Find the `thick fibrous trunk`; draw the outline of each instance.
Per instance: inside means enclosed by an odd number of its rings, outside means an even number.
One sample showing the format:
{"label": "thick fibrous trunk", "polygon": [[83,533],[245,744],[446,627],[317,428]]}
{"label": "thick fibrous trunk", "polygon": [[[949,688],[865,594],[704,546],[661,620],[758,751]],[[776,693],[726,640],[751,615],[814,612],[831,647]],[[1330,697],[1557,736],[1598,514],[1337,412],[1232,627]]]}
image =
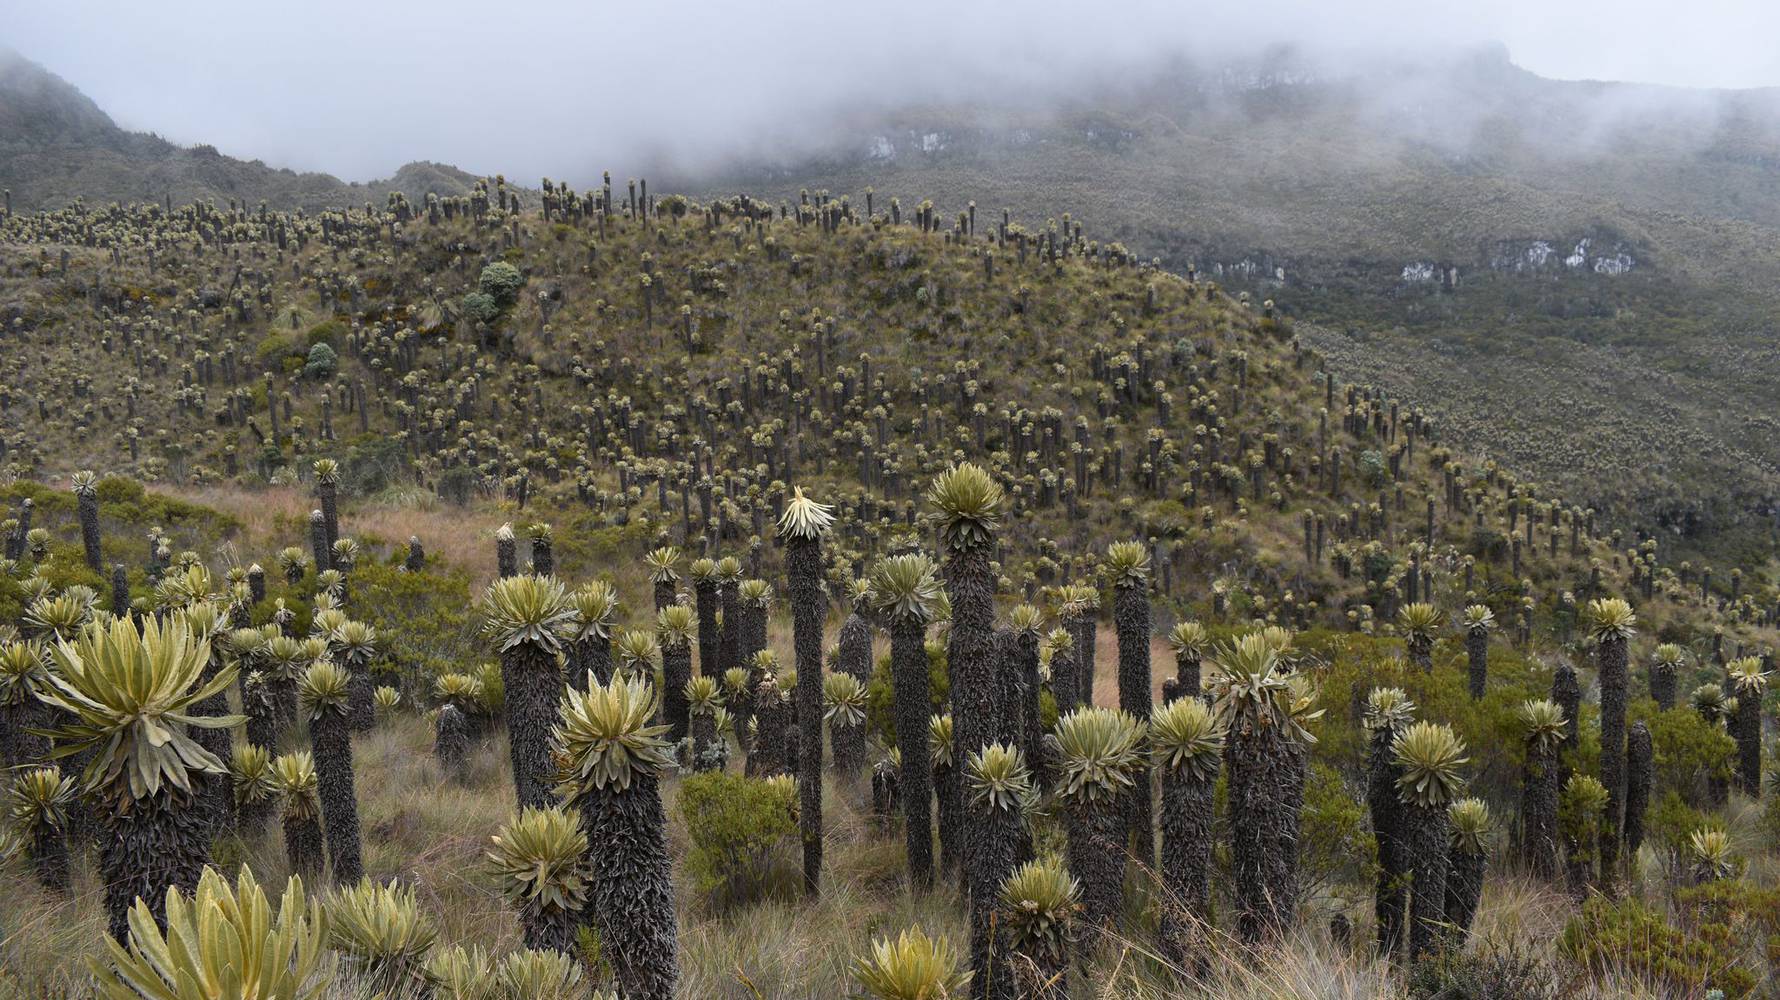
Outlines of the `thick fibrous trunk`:
{"label": "thick fibrous trunk", "polygon": [[1488,633],[1479,627],[1468,631],[1466,639],[1468,662],[1468,685],[1471,698],[1480,700],[1484,695],[1487,683],[1488,663]]}
{"label": "thick fibrous trunk", "polygon": [[819,538],[794,535],[786,541],[786,565],[793,622],[793,641],[797,680],[794,696],[797,714],[799,754],[798,771],[800,797],[800,820],[806,893],[813,896],[818,890],[823,858],[822,774],[823,762],[822,718],[823,708],[822,644],[827,604],[822,588],[822,552]]}
{"label": "thick fibrous trunk", "polygon": [[1429,806],[1413,803],[1403,803],[1403,849],[1407,867],[1411,876],[1411,903],[1409,927],[1409,952],[1412,958],[1419,958],[1432,952],[1440,946],[1441,930],[1446,911],[1446,885],[1450,829],[1445,805]]}
{"label": "thick fibrous trunk", "polygon": [[571,644],[570,652],[574,668],[567,683],[578,691],[586,691],[587,675],[590,671],[602,684],[609,684],[612,677],[611,643],[610,636],[591,633]]}
{"label": "thick fibrous trunk", "polygon": [[1079,683],[1079,698],[1081,704],[1094,705],[1094,696],[1098,619],[1092,610],[1081,618],[1075,645],[1078,660],[1076,669]]}
{"label": "thick fibrous trunk", "polygon": [[582,827],[589,840],[590,892],[586,913],[599,935],[602,957],[610,962],[620,996],[627,1000],[672,1000],[678,975],[674,889],[665,833],[665,819],[657,778],[650,774],[633,774],[629,787],[621,791],[611,788],[590,790],[582,801]]}
{"label": "thick fibrous trunk", "polygon": [[1546,749],[1529,747],[1523,777],[1520,819],[1521,825],[1521,846],[1525,864],[1535,877],[1544,881],[1555,880],[1559,871],[1559,854],[1558,807],[1560,788],[1560,768],[1557,747]]}
{"label": "thick fibrous trunk", "polygon": [[1203,697],[1202,660],[1199,655],[1183,653],[1176,656],[1176,691],[1178,697]]}
{"label": "thick fibrous trunk", "polygon": [[1067,806],[1067,860],[1070,871],[1080,884],[1083,922],[1102,929],[1114,926],[1122,907],[1126,862],[1128,855],[1125,842],[1126,808],[1122,797],[1094,802],[1073,802]]}
{"label": "thick fibrous trunk", "polygon": [[1456,949],[1463,948],[1480,900],[1488,862],[1487,854],[1455,846],[1450,849],[1449,864],[1445,889],[1445,921],[1448,925],[1449,947]]}
{"label": "thick fibrous trunk", "polygon": [[1020,746],[1032,776],[1034,788],[1041,791],[1049,788],[1051,782],[1048,750],[1044,744],[1045,731],[1042,718],[1039,640],[1035,630],[1016,634],[1014,652],[1019,683],[1019,702]]}
{"label": "thick fibrous trunk", "polygon": [[376,720],[375,697],[376,682],[368,662],[345,664],[350,671],[348,682],[348,725],[353,732],[366,732],[374,729]]}
{"label": "thick fibrous trunk", "polygon": [[1649,675],[1650,695],[1660,709],[1667,711],[1675,706],[1677,675],[1674,665],[1658,662],[1651,667]]}
{"label": "thick fibrous trunk", "polygon": [[95,574],[103,574],[104,570],[102,558],[98,495],[95,489],[82,489],[76,491],[78,515],[86,563]]}
{"label": "thick fibrous trunk", "polygon": [[1610,873],[1617,862],[1626,786],[1625,771],[1625,743],[1627,678],[1626,639],[1614,637],[1601,640],[1599,649],[1600,721],[1600,779],[1608,794],[1601,844],[1601,866],[1603,873]]}
{"label": "thick fibrous trunk", "polygon": [[71,887],[71,860],[66,836],[62,830],[47,823],[40,822],[32,832],[30,840],[30,854],[34,870],[40,885],[54,894],[65,896],[69,894]]}
{"label": "thick fibrous trunk", "polygon": [[872,626],[861,613],[853,612],[843,621],[838,638],[839,653],[836,666],[840,672],[852,675],[864,685],[870,682],[873,669],[871,661],[872,643]]}
{"label": "thick fibrous trunk", "polygon": [[287,817],[283,822],[284,843],[291,872],[310,882],[322,873],[324,862],[323,832],[313,817],[298,819]]}
{"label": "thick fibrous trunk", "polygon": [[1080,619],[1074,616],[1065,616],[1060,619],[1060,627],[1070,634],[1072,642],[1067,652],[1052,657],[1050,685],[1060,718],[1080,705],[1083,682],[1080,675],[1080,656],[1077,644],[1082,627]]}
{"label": "thick fibrous trunk", "polygon": [[690,734],[690,705],[685,687],[691,679],[692,659],[690,643],[675,643],[661,645],[661,661],[663,673],[662,712],[664,720],[669,727],[668,740],[676,745]]}
{"label": "thick fibrous trunk", "polygon": [[1371,738],[1368,774],[1367,800],[1377,848],[1379,869],[1375,891],[1375,921],[1380,954],[1393,955],[1402,947],[1407,875],[1402,854],[1401,804],[1398,797],[1397,781],[1402,772],[1393,760],[1391,746],[1394,732],[1387,728],[1379,728]]}
{"label": "thick fibrous trunk", "polygon": [[718,638],[718,655],[716,676],[720,677],[724,671],[741,664],[741,613],[737,581],[731,580],[721,584],[718,593],[718,602],[722,612]]}
{"label": "thick fibrous trunk", "polygon": [[1635,856],[1641,846],[1645,833],[1645,823],[1654,777],[1654,758],[1651,734],[1643,720],[1633,724],[1628,733],[1628,786],[1625,811],[1624,842],[1629,856]]}
{"label": "thick fibrous trunk", "polygon": [[898,619],[891,626],[892,669],[897,741],[901,756],[898,790],[904,809],[908,865],[912,884],[921,889],[933,884],[932,831],[932,767],[927,735],[930,711],[928,663],[924,646],[925,623],[914,619]]}
{"label": "thick fibrous trunk", "polygon": [[947,763],[936,763],[933,770],[933,788],[936,801],[940,867],[949,874],[956,875],[961,869],[961,833],[964,809],[961,777],[957,768]]}
{"label": "thick fibrous trunk", "polygon": [[534,950],[552,950],[571,956],[578,955],[576,940],[581,914],[571,910],[564,910],[553,907],[540,907],[521,914],[521,928],[525,947]]}
{"label": "thick fibrous trunk", "polygon": [[837,719],[830,722],[829,728],[833,767],[837,775],[845,782],[857,782],[864,768],[865,760],[865,727],[861,725],[846,725]]}
{"label": "thick fibrous trunk", "polygon": [[310,734],[314,754],[329,855],[332,861],[334,882],[343,885],[355,885],[363,876],[360,852],[361,833],[357,810],[351,739],[345,715],[332,709],[324,709],[311,721]]}
{"label": "thick fibrous trunk", "polygon": [[164,791],[155,797],[133,801],[126,811],[114,808],[103,818],[106,834],[101,844],[100,867],[105,886],[108,930],[121,943],[128,939],[128,913],[138,898],[146,902],[158,926],[164,930],[166,890],[173,886],[188,894],[195,890],[204,867],[209,861],[209,832],[205,821],[190,799],[181,800]]}
{"label": "thick fibrous trunk", "polygon": [[[556,720],[561,684],[555,658],[547,649],[525,641],[502,653],[501,662],[511,759],[517,800],[520,808],[548,806],[552,802],[553,770],[550,753],[550,734]],[[679,732],[684,733],[683,715]],[[682,684],[681,703],[685,699]]]}
{"label": "thick fibrous trunk", "polygon": [[438,713],[435,725],[435,739],[433,747],[433,755],[447,775],[461,782],[466,776],[466,764],[469,748],[469,725],[464,713],[452,705],[446,705]]}
{"label": "thick fibrous trunk", "polygon": [[1270,728],[1256,728],[1238,722],[1228,741],[1225,760],[1229,770],[1229,809],[1236,890],[1238,932],[1243,941],[1251,944],[1275,939],[1292,923],[1297,893],[1297,841],[1302,784],[1304,748]]}
{"label": "thick fibrous trunk", "polygon": [[1183,769],[1169,769],[1162,772],[1160,822],[1162,843],[1160,872],[1163,891],[1159,923],[1161,955],[1176,967],[1190,971],[1197,965],[1195,942],[1199,939],[1199,929],[1209,921],[1209,870],[1213,832],[1215,779],[1204,780]]}
{"label": "thick fibrous trunk", "polygon": [[1749,795],[1758,797],[1761,791],[1762,757],[1761,727],[1761,696],[1759,691],[1739,691],[1736,710],[1731,719],[1730,728],[1738,747],[1736,776],[1738,789]]}
{"label": "thick fibrous trunk", "polygon": [[1017,810],[986,807],[977,810],[970,836],[978,842],[975,849],[979,866],[972,874],[967,886],[971,931],[972,997],[978,1000],[998,1000],[1012,997],[1006,965],[996,947],[996,910],[1001,886],[1017,865],[1022,837],[1021,818]]}
{"label": "thick fibrous trunk", "polygon": [[701,675],[721,678],[718,622],[717,617],[719,598],[717,582],[713,579],[699,579],[694,582],[695,607],[698,621],[697,631],[698,643],[698,670]]}
{"label": "thick fibrous trunk", "polygon": [[[213,836],[234,826],[234,798],[231,778],[227,773],[198,776],[197,782],[201,792],[200,805]],[[225,763],[232,758],[232,731],[227,729],[193,728],[190,734],[193,740]],[[227,693],[220,692],[193,705],[191,712],[195,716],[216,717],[230,714]],[[213,654],[203,673],[203,682],[208,683],[223,666],[219,656]]]}
{"label": "thick fibrous trunk", "polygon": [[[1147,724],[1152,710],[1150,644],[1151,632],[1151,610],[1146,587],[1139,583],[1121,585],[1115,588],[1114,615],[1118,649],[1118,683],[1120,709]],[[1139,858],[1147,863],[1153,856],[1153,810],[1147,769],[1134,784],[1130,794],[1129,835],[1135,839]]]}

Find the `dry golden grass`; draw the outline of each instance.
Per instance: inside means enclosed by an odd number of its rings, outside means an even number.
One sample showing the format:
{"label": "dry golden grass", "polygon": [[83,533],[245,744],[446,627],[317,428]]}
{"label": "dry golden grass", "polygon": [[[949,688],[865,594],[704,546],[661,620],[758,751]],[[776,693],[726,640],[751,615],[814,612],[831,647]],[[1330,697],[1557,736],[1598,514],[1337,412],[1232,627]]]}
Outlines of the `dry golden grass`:
{"label": "dry golden grass", "polygon": [[[692,1000],[819,1000],[851,996],[850,964],[871,939],[916,923],[961,945],[967,937],[962,900],[951,886],[924,895],[910,892],[903,878],[900,838],[875,832],[864,812],[864,790],[829,783],[824,801],[828,853],[821,899],[773,899],[723,914],[713,913],[682,878],[679,901],[682,980],[679,996]],[[482,864],[485,843],[513,806],[504,742],[497,733],[478,747],[465,784],[450,782],[429,759],[431,733],[423,717],[401,713],[356,741],[355,752],[367,872],[376,879],[397,878],[414,886],[441,929],[440,944],[478,944],[497,953],[519,945],[518,925]],[[1321,930],[1329,912],[1319,904],[1306,913],[1303,927],[1280,949],[1252,955],[1230,940],[1215,940],[1207,972],[1198,980],[1157,961],[1140,922],[1090,946],[1073,995],[1080,1000],[1365,1000],[1404,997],[1399,974],[1369,955],[1337,949]],[[0,1000],[81,996],[88,957],[102,954],[102,896],[89,858],[78,865],[76,895],[58,902],[36,891],[23,871],[8,872],[0,925]],[[1562,896],[1516,877],[1490,881],[1479,913],[1475,941],[1512,944],[1547,955],[1571,908]],[[260,839],[222,841],[216,854],[219,865],[250,863],[265,881],[282,881],[286,871],[279,831],[274,823]],[[688,834],[672,809],[676,782],[666,784],[674,856],[684,857]],[[1613,984],[1598,997],[1655,997],[1631,984]],[[336,1000],[365,1000],[352,984],[344,981],[329,993]],[[1355,940],[1370,940],[1364,919],[1356,921]]]}

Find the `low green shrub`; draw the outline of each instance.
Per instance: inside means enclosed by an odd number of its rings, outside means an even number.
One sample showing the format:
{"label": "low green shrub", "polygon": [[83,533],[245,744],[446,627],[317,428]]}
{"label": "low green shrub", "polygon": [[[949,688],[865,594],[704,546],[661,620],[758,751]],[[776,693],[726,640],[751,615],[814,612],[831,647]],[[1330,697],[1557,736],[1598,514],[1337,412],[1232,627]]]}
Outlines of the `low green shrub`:
{"label": "low green shrub", "polygon": [[794,787],[788,782],[771,782],[720,771],[711,771],[687,777],[678,786],[676,809],[686,826],[691,843],[685,865],[697,888],[715,908],[722,909],[748,904],[774,895],[794,899],[801,881],[801,869],[792,847],[798,830]]}

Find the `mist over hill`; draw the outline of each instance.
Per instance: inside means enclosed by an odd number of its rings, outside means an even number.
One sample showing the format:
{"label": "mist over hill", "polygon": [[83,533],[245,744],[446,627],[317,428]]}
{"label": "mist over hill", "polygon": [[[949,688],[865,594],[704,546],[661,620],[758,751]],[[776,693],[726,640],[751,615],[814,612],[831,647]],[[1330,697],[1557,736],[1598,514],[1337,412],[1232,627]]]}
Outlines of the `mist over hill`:
{"label": "mist over hill", "polygon": [[[1358,58],[1280,46],[1247,55],[1146,61],[1122,77],[1098,76],[1078,87],[986,88],[973,100],[942,93],[928,103],[872,102],[775,118],[715,145],[670,147],[626,165],[568,161],[558,177],[591,186],[606,168],[709,197],[747,191],[795,201],[804,190],[912,209],[927,199],[943,217],[967,210],[1075,225],[1179,272],[1190,271],[1277,304],[1347,378],[1374,382],[1425,410],[1464,445],[1566,489],[1625,523],[1710,554],[1756,557],[1771,552],[1780,476],[1780,436],[1761,402],[1780,389],[1780,368],[1768,356],[1780,254],[1780,97],[1774,90],[1718,91],[1546,79],[1516,66],[1498,45]],[[72,202],[219,200],[308,210],[468,192],[475,177],[448,165],[410,162],[387,180],[359,183],[282,169],[122,128],[74,86],[17,55],[0,55],[0,180],[21,212]]]}

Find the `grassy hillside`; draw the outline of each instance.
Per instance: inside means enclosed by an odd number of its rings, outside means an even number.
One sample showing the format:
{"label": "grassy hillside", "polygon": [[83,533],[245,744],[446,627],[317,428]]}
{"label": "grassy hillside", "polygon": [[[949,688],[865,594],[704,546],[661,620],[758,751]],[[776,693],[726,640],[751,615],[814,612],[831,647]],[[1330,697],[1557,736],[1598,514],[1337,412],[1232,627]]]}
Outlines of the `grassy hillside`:
{"label": "grassy hillside", "polygon": [[[1773,335],[1780,113],[1773,92],[1694,92],[1540,79],[1489,52],[1446,62],[1323,75],[1290,62],[1212,74],[1180,69],[1041,110],[996,104],[906,109],[843,120],[827,132],[829,153],[803,160],[735,168],[726,180],[698,179],[705,190],[747,189],[787,198],[806,188],[859,199],[874,184],[879,204],[932,197],[947,216],[973,201],[983,212],[1076,222],[1178,272],[1189,268],[1257,296],[1326,333],[1304,330],[1350,380],[1374,381],[1442,421],[1456,444],[1502,459],[1636,525],[1718,558],[1753,558],[1772,550],[1779,463],[1762,405],[1776,374],[1758,352]],[[1357,330],[1367,346],[1356,353],[1340,345]]]}
{"label": "grassy hillside", "polygon": [[[124,564],[128,600],[179,619],[179,566],[209,566],[208,592],[254,623],[307,633],[330,601],[377,631],[370,673],[400,700],[351,742],[366,874],[410,886],[437,943],[511,951],[519,923],[482,858],[512,805],[509,746],[538,730],[509,723],[521,708],[478,596],[496,575],[547,565],[569,585],[605,580],[619,597],[608,633],[680,639],[654,605],[679,597],[714,612],[692,559],[729,556],[772,589],[761,647],[778,655],[728,694],[736,720],[803,661],[802,681],[836,673],[850,584],[892,554],[927,548],[960,563],[960,529],[927,496],[937,477],[966,461],[1006,494],[967,520],[979,562],[946,574],[951,615],[914,627],[918,714],[949,709],[960,731],[1017,702],[1023,755],[1046,761],[1040,735],[1071,696],[1146,713],[1193,676],[1165,639],[1177,621],[1204,626],[1214,693],[1233,640],[1253,634],[1276,667],[1263,695],[1281,720],[1315,738],[1280,745],[1298,788],[1254,805],[1290,811],[1300,831],[1273,844],[1298,862],[1278,946],[1238,962],[1252,818],[1234,805],[1239,762],[1206,787],[1210,934],[1190,962],[1161,958],[1158,921],[1181,906],[1154,872],[1167,858],[1138,836],[1104,928],[1075,920],[1075,998],[1418,996],[1505,980],[1582,996],[1684,996],[1712,984],[1746,995],[1773,982],[1765,954],[1728,928],[1769,920],[1770,830],[1758,793],[1725,791],[1736,740],[1686,704],[1663,710],[1651,696],[1656,642],[1685,646],[1678,691],[1727,680],[1721,659],[1772,648],[1777,582],[1762,566],[1692,565],[1560,492],[1449,443],[1443,427],[1382,392],[1339,378],[1277,308],[1143,263],[1115,244],[980,213],[957,220],[881,203],[700,201],[628,184],[517,203],[498,181],[465,197],[300,215],[206,206],[59,209],[0,222],[0,463],[8,472],[0,628],[40,633],[39,595],[111,591],[89,559],[69,472],[98,469],[99,565]],[[851,963],[874,940],[918,923],[969,955],[965,899],[949,874],[929,893],[913,889],[897,818],[875,813],[864,773],[804,779],[795,810],[786,785],[736,778],[737,816],[706,823],[684,813],[696,777],[670,769],[660,778],[683,998],[832,997],[855,989]],[[1454,776],[1497,817],[1479,841],[1490,867],[1470,945],[1404,972],[1372,956],[1371,898],[1382,863],[1365,798],[1373,763],[1361,717],[1369,692],[1396,685],[1466,745]],[[1512,845],[1528,753],[1517,709],[1552,692],[1570,664],[1581,668],[1567,768],[1598,773],[1609,688],[1660,745],[1645,842],[1625,866],[1592,864],[1596,834],[1577,834],[1576,894],[1616,886],[1628,902],[1579,909],[1553,878],[1533,878]],[[39,850],[9,860],[1,985],[27,997],[66,995],[105,926],[102,862],[77,836],[71,894],[29,889]],[[886,748],[917,746],[892,723],[896,689],[883,617],[860,615],[871,765],[909,780]],[[1637,605],[1630,671],[1597,678],[1583,607],[1618,593]],[[1722,910],[1673,889],[1695,878],[1689,835],[1715,823],[1735,834]],[[213,861],[250,864],[271,885],[292,867],[276,824],[207,838]],[[1031,847],[1089,872],[1056,779],[1030,812]],[[1083,614],[1097,625],[1072,653],[1058,643],[991,659],[959,640],[1013,622],[1032,640]],[[834,511],[817,560],[802,561],[777,525],[799,488]],[[427,758],[447,704],[476,722],[464,770]],[[821,816],[821,899],[804,901],[800,823]],[[1491,610],[1482,692],[1470,694],[1474,645],[1458,614],[1471,604]],[[578,938],[588,979],[616,976],[623,956]],[[731,758],[774,724],[764,711],[720,738]],[[722,633],[677,648],[720,677]],[[657,651],[628,669],[671,695],[669,664]],[[368,967],[347,955],[337,996],[366,997]],[[650,549],[679,547],[679,578],[651,579]],[[323,745],[303,722],[275,734],[276,750]],[[1623,947],[1616,933],[1673,925],[1648,948]],[[332,548],[310,509],[334,509],[343,546]],[[727,854],[701,836],[759,834]],[[1090,670],[1086,691],[1062,688],[1071,665]],[[1575,830],[1598,830],[1602,814],[1581,806]],[[564,693],[553,655],[547,696]],[[757,742],[754,770],[778,768]]]}

